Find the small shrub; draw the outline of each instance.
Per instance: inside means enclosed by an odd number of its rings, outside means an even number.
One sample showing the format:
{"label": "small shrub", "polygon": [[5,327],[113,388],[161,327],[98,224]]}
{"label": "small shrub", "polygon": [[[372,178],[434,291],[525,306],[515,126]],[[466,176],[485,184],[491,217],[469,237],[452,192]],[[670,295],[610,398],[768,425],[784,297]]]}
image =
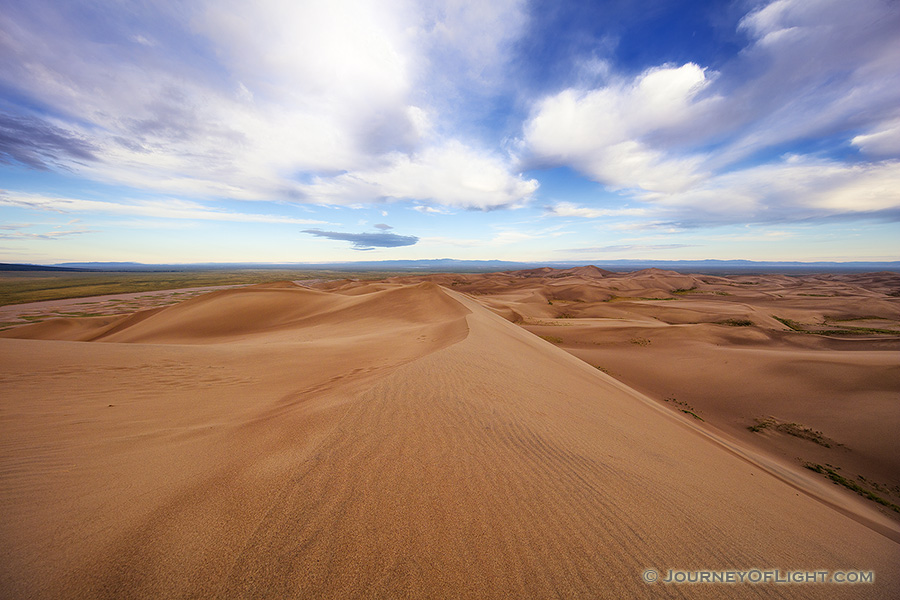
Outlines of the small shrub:
{"label": "small shrub", "polygon": [[681,412],[688,414],[699,420],[704,421],[704,419],[700,417],[692,411],[690,410],[685,409],[681,409]]}
{"label": "small shrub", "polygon": [[754,425],[748,426],[748,430],[755,433],[767,428],[771,425],[771,422],[767,420],[760,420]]}
{"label": "small shrub", "polygon": [[792,320],[778,317],[773,315],[773,318],[778,321],[792,330],[800,332],[804,332],[805,330],[801,325]]}
{"label": "small shrub", "polygon": [[728,319],[717,323],[719,324],[736,327],[746,327],[755,325],[752,320],[746,319]]}

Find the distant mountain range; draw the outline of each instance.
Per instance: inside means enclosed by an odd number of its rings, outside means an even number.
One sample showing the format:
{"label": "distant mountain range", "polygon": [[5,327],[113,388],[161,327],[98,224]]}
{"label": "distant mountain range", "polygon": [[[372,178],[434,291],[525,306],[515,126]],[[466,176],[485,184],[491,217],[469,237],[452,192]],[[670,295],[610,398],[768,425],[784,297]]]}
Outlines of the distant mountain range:
{"label": "distant mountain range", "polygon": [[[180,264],[148,264],[133,262],[71,262],[48,265],[36,265],[0,263],[0,271],[92,271],[99,272],[130,271],[174,271],[242,269],[285,269],[351,271],[451,272],[484,272],[531,269],[543,267],[568,268],[584,265],[589,263],[571,261],[521,262],[493,260],[426,259],[316,263],[202,263]],[[789,273],[900,271],[900,261],[880,262],[822,262],[721,260],[710,259],[706,260],[623,260],[593,261],[588,264],[612,271],[630,271],[653,267],[679,271],[689,271],[703,273],[734,273],[773,272]]]}
{"label": "distant mountain range", "polygon": [[13,271],[45,271],[68,272],[86,271],[97,270],[97,269],[74,268],[46,265],[23,264],[9,263],[0,263],[0,271],[4,271],[8,272]]}

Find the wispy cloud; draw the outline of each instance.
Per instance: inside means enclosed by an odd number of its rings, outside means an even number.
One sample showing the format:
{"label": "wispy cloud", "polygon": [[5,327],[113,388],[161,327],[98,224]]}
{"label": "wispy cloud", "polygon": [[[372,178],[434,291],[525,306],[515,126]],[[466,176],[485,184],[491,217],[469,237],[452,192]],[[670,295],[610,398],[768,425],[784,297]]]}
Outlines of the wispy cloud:
{"label": "wispy cloud", "polygon": [[562,252],[585,254],[598,253],[613,253],[641,251],[660,251],[694,247],[699,247],[695,244],[658,244],[652,245],[629,244],[625,245],[613,245],[594,247],[575,248],[560,250]]}
{"label": "wispy cloud", "polygon": [[416,205],[411,208],[420,213],[424,214],[441,215],[445,215],[452,214],[452,212],[445,208],[441,208],[432,206],[422,205]]}
{"label": "wispy cloud", "polygon": [[591,208],[582,206],[569,202],[559,202],[554,205],[545,207],[545,215],[559,217],[575,217],[592,219],[596,218],[620,216],[640,216],[645,215],[650,211],[645,208],[629,208],[607,209]]}
{"label": "wispy cloud", "polygon": [[351,233],[328,231],[324,231],[317,229],[302,230],[305,233],[334,240],[351,242],[353,249],[358,250],[372,250],[376,247],[384,247],[389,248],[415,245],[420,239],[415,236],[405,236],[389,233]]}
{"label": "wispy cloud", "polygon": [[39,170],[47,170],[54,166],[66,166],[69,162],[96,161],[96,148],[82,137],[35,117],[24,116],[16,117],[0,113],[0,162],[10,163],[17,162]]}
{"label": "wispy cloud", "polygon": [[858,135],[852,138],[851,142],[853,146],[858,147],[864,154],[876,157],[895,157],[900,156],[900,119],[897,120],[880,123],[871,128],[868,133]]}
{"label": "wispy cloud", "polygon": [[58,230],[46,232],[32,232],[0,228],[0,239],[11,240],[55,240],[71,236],[80,235],[93,232],[89,229],[69,230]]}
{"label": "wispy cloud", "polygon": [[133,201],[129,203],[109,202],[0,191],[0,206],[7,206],[67,214],[74,213],[98,213],[110,215],[122,215],[152,217],[164,219],[182,219],[216,221],[294,224],[324,224],[321,220],[300,219],[286,216],[233,212],[215,207],[210,207],[196,202],[176,199]]}

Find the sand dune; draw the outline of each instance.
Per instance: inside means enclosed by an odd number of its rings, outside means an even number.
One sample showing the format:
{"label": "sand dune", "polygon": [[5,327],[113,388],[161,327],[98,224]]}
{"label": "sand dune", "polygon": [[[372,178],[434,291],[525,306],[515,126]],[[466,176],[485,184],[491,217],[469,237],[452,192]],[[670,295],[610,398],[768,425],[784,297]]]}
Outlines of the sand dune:
{"label": "sand dune", "polygon": [[[697,415],[708,426],[728,433],[747,445],[767,452],[789,467],[802,470],[804,463],[832,465],[846,478],[896,505],[900,505],[900,442],[894,432],[900,422],[900,277],[897,273],[739,276],[686,275],[652,269],[633,273],[607,273],[591,278],[565,276],[566,271],[552,269],[459,277],[441,276],[443,284],[475,295],[481,304],[650,396],[677,413]],[[781,424],[755,432],[747,431],[760,420]],[[895,519],[899,513],[883,508],[884,514]],[[810,432],[822,434],[818,444]]]}
{"label": "sand dune", "polygon": [[310,289],[288,282],[277,284],[264,284],[214,292],[168,307],[145,310],[118,318],[103,317],[48,320],[28,327],[21,327],[7,334],[20,339],[32,339],[134,343],[205,343],[243,340],[259,336],[284,338],[286,333],[327,325],[333,334],[339,334],[343,324],[373,320],[386,329],[409,322],[418,324],[443,322],[465,314],[459,304],[448,299],[435,284],[425,283],[402,287],[389,285],[355,291],[359,296],[337,295]]}
{"label": "sand dune", "polygon": [[[584,270],[553,279],[541,275],[437,276],[430,281],[347,282],[319,290],[268,285],[218,292],[124,318],[44,322],[0,334],[2,409],[0,447],[3,559],[0,586],[6,597],[230,597],[325,598],[370,597],[574,598],[675,596],[896,597],[900,588],[900,530],[867,503],[815,487],[733,439],[705,430],[576,357],[576,338],[567,343],[569,353],[497,315],[554,320],[561,308],[618,311],[629,302],[565,301],[558,296],[600,282],[626,289],[658,290],[668,295],[698,278],[656,272],[639,274],[626,285],[608,273]],[[646,585],[640,575],[647,569],[875,570],[874,585]],[[675,327],[637,309],[627,327],[661,333]],[[890,302],[875,295],[870,316],[888,317]],[[772,321],[754,333],[777,341],[779,321]],[[590,320],[621,318],[570,316],[584,337]],[[754,314],[754,305],[735,303],[735,314]],[[872,373],[891,367],[873,353]]]}

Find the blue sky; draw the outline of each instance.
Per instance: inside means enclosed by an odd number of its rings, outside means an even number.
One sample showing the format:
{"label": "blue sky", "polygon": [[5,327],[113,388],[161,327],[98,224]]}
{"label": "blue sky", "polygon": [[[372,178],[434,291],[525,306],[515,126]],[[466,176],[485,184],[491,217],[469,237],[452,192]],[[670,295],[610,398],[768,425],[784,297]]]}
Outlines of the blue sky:
{"label": "blue sky", "polygon": [[0,13],[0,262],[132,261],[147,262],[295,262],[437,258],[599,262],[618,259],[899,260],[900,244],[900,3],[884,0],[522,2],[513,0],[391,1],[197,0],[185,2],[12,0]]}

